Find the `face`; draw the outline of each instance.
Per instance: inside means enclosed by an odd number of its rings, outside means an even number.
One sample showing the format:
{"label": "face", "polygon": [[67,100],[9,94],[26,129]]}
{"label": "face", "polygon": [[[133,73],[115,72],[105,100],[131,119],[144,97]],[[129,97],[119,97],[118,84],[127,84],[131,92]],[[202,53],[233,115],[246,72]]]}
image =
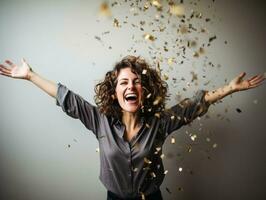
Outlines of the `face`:
{"label": "face", "polygon": [[131,70],[131,68],[123,68],[125,69],[121,69],[118,75],[117,79],[116,92],[116,96],[118,100],[119,104],[123,111],[128,112],[134,113],[138,111],[141,106],[142,94],[142,90],[141,81],[136,74],[134,74]]}

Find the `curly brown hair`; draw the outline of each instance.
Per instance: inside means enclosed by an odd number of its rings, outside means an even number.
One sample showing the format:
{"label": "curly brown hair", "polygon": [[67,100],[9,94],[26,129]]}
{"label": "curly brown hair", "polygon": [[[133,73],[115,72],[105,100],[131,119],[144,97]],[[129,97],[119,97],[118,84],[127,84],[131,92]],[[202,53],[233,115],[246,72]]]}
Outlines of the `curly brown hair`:
{"label": "curly brown hair", "polygon": [[156,114],[154,113],[159,113],[165,109],[165,102],[167,97],[167,92],[168,86],[166,82],[162,80],[160,76],[156,70],[150,67],[150,65],[143,59],[139,57],[131,56],[126,56],[119,62],[115,64],[113,70],[107,72],[103,81],[97,84],[94,89],[96,94],[94,97],[96,104],[99,108],[100,112],[105,114],[105,115],[121,119],[122,114],[122,110],[115,96],[117,80],[118,75],[121,69],[127,68],[131,68],[132,72],[136,74],[141,81],[143,92],[143,103],[141,109],[141,116],[147,117]]}

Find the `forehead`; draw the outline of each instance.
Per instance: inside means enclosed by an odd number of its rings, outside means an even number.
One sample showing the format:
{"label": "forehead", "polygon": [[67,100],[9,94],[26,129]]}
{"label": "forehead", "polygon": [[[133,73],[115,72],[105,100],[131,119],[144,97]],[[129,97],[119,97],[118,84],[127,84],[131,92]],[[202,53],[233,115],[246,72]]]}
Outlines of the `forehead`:
{"label": "forehead", "polygon": [[132,69],[128,67],[126,68],[121,69],[119,73],[117,78],[118,80],[123,79],[131,79],[138,78],[138,77],[133,71],[132,73]]}

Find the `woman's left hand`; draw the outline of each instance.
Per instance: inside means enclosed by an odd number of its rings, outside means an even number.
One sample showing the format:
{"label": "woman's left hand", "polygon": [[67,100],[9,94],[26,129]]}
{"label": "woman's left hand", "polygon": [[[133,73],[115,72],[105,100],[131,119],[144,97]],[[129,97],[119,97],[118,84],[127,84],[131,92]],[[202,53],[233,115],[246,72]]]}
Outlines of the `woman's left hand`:
{"label": "woman's left hand", "polygon": [[233,79],[229,84],[229,86],[234,92],[239,91],[246,90],[257,87],[262,84],[262,82],[266,79],[265,75],[261,74],[260,75],[256,75],[246,80],[243,80],[243,79],[246,74],[247,73],[243,72],[242,73]]}

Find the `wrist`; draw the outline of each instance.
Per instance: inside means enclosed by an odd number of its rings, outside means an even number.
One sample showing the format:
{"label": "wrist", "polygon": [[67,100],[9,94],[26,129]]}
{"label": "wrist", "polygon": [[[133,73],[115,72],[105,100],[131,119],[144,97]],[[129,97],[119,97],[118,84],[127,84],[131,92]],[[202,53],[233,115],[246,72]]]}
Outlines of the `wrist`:
{"label": "wrist", "polygon": [[30,69],[27,75],[26,74],[26,79],[30,81],[32,81],[33,78],[35,74],[31,68]]}

